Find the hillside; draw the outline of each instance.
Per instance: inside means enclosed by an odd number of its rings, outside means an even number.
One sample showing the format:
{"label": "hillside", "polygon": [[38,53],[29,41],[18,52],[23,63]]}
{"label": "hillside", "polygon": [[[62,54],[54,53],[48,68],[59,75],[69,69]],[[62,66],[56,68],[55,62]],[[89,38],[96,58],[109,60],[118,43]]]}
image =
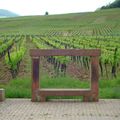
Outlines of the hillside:
{"label": "hillside", "polygon": [[[72,33],[76,31],[76,32],[80,32],[81,35],[94,35],[94,31],[98,30],[100,34],[101,29],[103,31],[109,31],[109,34],[112,35],[120,35],[120,9],[108,9],[106,10],[100,10],[95,12],[81,13],[75,13],[59,15],[38,16],[30,16],[22,17],[10,18],[0,19],[0,33],[13,34],[19,33],[20,34],[49,34],[53,35],[51,33],[55,34],[55,33],[59,32],[58,34],[61,32],[69,33],[73,32]],[[102,31],[101,34],[103,33]]]}
{"label": "hillside", "polygon": [[[64,14],[60,15],[28,16],[20,17],[4,18],[0,19],[0,57],[2,58],[0,61],[0,82],[5,83],[9,81],[9,84],[5,84],[6,97],[23,98],[31,97],[30,87],[31,85],[31,73],[36,73],[33,75],[33,79],[39,73],[38,68],[40,68],[40,80],[41,78],[40,87],[43,88],[65,88],[90,89],[96,88],[96,91],[98,91],[97,86],[97,81],[98,75],[100,80],[99,83],[100,92],[99,96],[102,98],[120,98],[120,90],[120,27],[120,9],[107,9],[103,10],[99,10],[94,12],[78,13]],[[71,54],[71,50],[68,52],[69,56],[46,56],[40,57],[40,65],[41,66],[37,65],[39,58],[34,56],[32,58],[33,62],[31,61],[30,50],[35,48],[42,49],[55,49],[55,53],[59,53],[63,54],[64,50],[59,51],[58,49],[72,49],[77,50],[74,54],[75,55]],[[89,53],[90,57],[86,56],[83,50],[78,52],[78,49],[87,49],[86,54]],[[96,87],[90,84],[91,79],[96,83]],[[98,97],[94,98],[90,97],[89,100],[97,100]],[[48,50],[48,54],[53,53],[53,50],[49,51]],[[93,97],[97,95],[99,93],[94,93]],[[79,57],[80,52],[84,55]],[[32,62],[33,64],[33,72],[31,66]],[[101,50],[93,51],[97,48]],[[96,57],[95,55],[100,55],[98,60],[98,56]],[[8,80],[12,77],[12,80]],[[99,72],[97,71],[99,67]]]}
{"label": "hillside", "polygon": [[0,9],[0,18],[3,17],[1,18],[8,17],[15,17],[19,15],[17,14],[12,12],[4,9]]}

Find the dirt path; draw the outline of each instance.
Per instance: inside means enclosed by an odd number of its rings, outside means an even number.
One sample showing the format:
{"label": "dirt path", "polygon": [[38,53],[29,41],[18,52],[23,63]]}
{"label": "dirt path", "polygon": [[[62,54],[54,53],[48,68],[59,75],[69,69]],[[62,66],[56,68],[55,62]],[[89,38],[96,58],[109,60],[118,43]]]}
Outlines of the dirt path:
{"label": "dirt path", "polygon": [[81,66],[75,63],[71,63],[73,62],[69,63],[68,67],[67,65],[67,70],[66,70],[68,75],[70,75],[72,77],[76,78],[80,80],[90,80],[90,70],[85,69],[84,67],[79,67]]}
{"label": "dirt path", "polygon": [[31,58],[29,54],[30,49],[35,48],[36,48],[33,43],[32,43],[30,39],[27,39],[26,43],[26,47],[27,49],[24,57],[20,64],[19,68],[19,72],[17,76],[19,77],[23,77],[30,76],[31,78]]}

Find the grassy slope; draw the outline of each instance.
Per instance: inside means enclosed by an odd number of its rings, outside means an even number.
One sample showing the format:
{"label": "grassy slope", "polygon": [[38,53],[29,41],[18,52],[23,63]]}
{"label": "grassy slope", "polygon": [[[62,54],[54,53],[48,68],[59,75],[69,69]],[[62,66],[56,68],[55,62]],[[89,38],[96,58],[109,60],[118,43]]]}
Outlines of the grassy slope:
{"label": "grassy slope", "polygon": [[38,34],[42,32],[46,32],[50,30],[74,30],[81,29],[85,28],[87,30],[88,28],[92,29],[97,26],[99,27],[103,26],[108,25],[115,28],[114,29],[116,32],[119,28],[120,22],[120,17],[119,12],[120,14],[120,9],[110,9],[108,10],[103,10],[94,12],[86,13],[74,13],[62,15],[58,15],[42,16],[33,16],[21,17],[0,19],[0,33],[12,33],[29,34]]}

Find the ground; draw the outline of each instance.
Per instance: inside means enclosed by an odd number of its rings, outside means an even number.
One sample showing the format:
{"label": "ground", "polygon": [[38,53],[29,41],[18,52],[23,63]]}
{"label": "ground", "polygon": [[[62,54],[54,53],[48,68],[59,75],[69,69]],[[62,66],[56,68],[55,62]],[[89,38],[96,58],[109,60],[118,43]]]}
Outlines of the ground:
{"label": "ground", "polygon": [[6,99],[6,101],[0,103],[0,120],[120,120],[120,100],[118,99],[102,99],[98,102],[88,102],[90,103],[77,101],[67,100],[60,100],[58,101],[52,100],[48,102],[31,102],[31,100],[29,99]]}

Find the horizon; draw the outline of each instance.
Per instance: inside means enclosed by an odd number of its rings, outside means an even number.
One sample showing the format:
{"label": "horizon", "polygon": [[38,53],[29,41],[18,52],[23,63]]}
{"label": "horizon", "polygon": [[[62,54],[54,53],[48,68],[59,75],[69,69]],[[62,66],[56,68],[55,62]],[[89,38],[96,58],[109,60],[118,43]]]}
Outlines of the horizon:
{"label": "horizon", "polygon": [[116,0],[99,0],[101,1],[95,0],[89,0],[91,1],[83,0],[85,1],[79,0],[80,1],[76,0],[72,0],[68,2],[67,0],[66,1],[62,0],[61,1],[51,0],[52,1],[48,0],[43,0],[45,1],[37,0],[33,0],[29,1],[29,0],[24,1],[22,0],[18,2],[19,1],[13,0],[0,0],[0,9],[5,9],[15,13],[21,16],[38,15],[44,15],[46,11],[51,15],[58,14],[76,13],[83,12],[92,12],[99,8],[112,2]]}

